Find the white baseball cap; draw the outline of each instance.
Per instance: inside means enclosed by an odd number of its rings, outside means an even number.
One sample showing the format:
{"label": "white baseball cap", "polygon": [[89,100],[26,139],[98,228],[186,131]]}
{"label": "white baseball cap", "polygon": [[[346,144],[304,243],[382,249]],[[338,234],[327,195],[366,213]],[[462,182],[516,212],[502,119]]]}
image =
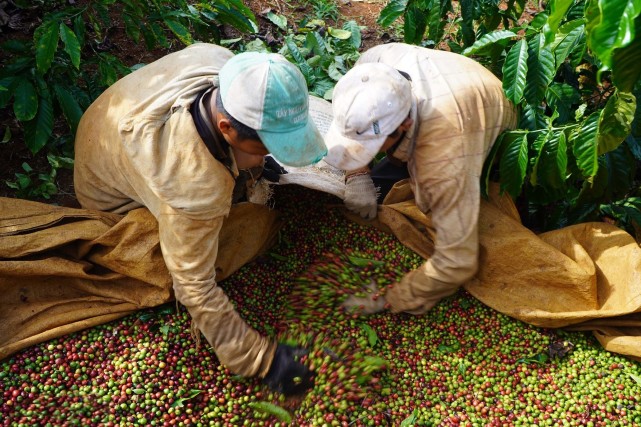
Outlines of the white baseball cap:
{"label": "white baseball cap", "polygon": [[223,105],[228,113],[243,124],[255,130],[268,151],[282,164],[299,167],[316,163],[322,159],[327,152],[323,139],[309,115],[308,88],[304,77],[297,67],[280,54],[252,52],[245,52],[232,57],[221,69],[219,75],[219,88]]}
{"label": "white baseball cap", "polygon": [[409,115],[412,100],[411,83],[397,69],[382,63],[363,63],[355,66],[338,81],[333,92],[333,120],[325,137],[328,154],[323,161],[342,170],[354,170],[366,166],[380,150],[387,137],[395,131]]}

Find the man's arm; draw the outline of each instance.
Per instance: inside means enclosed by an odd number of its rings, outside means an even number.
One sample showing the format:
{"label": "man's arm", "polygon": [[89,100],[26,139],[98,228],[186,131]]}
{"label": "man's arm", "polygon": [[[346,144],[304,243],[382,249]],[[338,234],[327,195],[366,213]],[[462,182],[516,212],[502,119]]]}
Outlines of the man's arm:
{"label": "man's arm", "polygon": [[215,262],[218,251],[218,238],[224,217],[204,218],[201,213],[198,218],[192,218],[165,205],[158,216],[161,247],[166,264],[172,275],[176,299],[186,307],[196,325],[213,348],[221,362],[234,372],[247,377],[254,376],[264,377],[268,373],[276,348],[276,343],[261,335],[247,324],[239,315],[231,302],[215,281]]}

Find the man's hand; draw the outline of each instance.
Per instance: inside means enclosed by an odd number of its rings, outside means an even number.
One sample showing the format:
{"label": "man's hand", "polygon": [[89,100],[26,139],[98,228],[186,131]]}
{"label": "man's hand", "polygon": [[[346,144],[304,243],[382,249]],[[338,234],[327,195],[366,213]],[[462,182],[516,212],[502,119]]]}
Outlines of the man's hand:
{"label": "man's hand", "polygon": [[294,395],[301,394],[308,390],[312,385],[313,374],[308,368],[298,361],[299,358],[307,354],[307,350],[283,344],[278,344],[270,369],[262,382],[273,390],[288,395]]}
{"label": "man's hand", "polygon": [[366,173],[360,173],[352,175],[348,175],[346,179],[346,183],[344,203],[349,210],[358,214],[365,219],[372,219],[376,217],[377,211],[377,191],[370,174]]}
{"label": "man's hand", "polygon": [[362,297],[352,295],[345,300],[341,305],[349,312],[354,312],[360,314],[372,314],[380,312],[386,309],[387,302],[384,296],[380,295],[380,291],[376,283],[372,280],[370,284],[366,288],[366,295]]}

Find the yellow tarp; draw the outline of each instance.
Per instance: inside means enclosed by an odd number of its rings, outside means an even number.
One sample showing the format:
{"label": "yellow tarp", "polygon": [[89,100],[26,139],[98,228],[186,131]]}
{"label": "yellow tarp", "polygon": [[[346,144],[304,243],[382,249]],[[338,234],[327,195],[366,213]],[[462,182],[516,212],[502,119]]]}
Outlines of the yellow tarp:
{"label": "yellow tarp", "polygon": [[[143,308],[156,306],[172,300],[172,281],[161,254],[156,220],[147,209],[133,210],[124,216],[89,210],[59,207],[17,199],[0,198],[0,360],[21,349],[59,336],[108,322]],[[275,237],[277,229],[277,213],[261,205],[245,203],[234,206],[221,231],[219,256],[216,261],[217,279],[223,280],[264,250]]]}
{"label": "yellow tarp", "polygon": [[[494,186],[490,200],[482,200],[479,222],[480,269],[475,278],[463,286],[468,292],[485,304],[509,316],[540,327],[564,327],[575,330],[592,330],[605,349],[641,360],[641,249],[633,237],[616,226],[598,222],[584,223],[537,235],[521,224],[516,208],[509,197],[500,195]],[[397,184],[387,197],[379,213],[379,227],[392,231],[403,243],[425,258],[432,254],[435,235],[428,215],[424,215],[415,205],[408,183],[404,181]]]}
{"label": "yellow tarp", "polygon": [[[113,320],[142,308],[155,306],[172,300],[171,281],[160,252],[156,221],[146,209],[138,209],[123,216],[93,211],[59,207],[16,199],[0,198],[0,360],[26,347],[72,332]],[[538,235],[522,226],[510,197],[500,197],[495,190],[490,200],[482,202],[480,213],[480,272],[464,287],[474,296],[487,305],[507,315],[538,326],[593,331],[605,349],[641,360],[641,249],[631,236],[617,227],[603,223],[585,223]],[[234,206],[222,231],[217,269],[219,280],[223,280],[268,247],[278,230],[277,214],[261,205],[241,204]],[[379,210],[379,219],[367,223],[392,232],[407,246],[426,259],[431,255],[436,237],[429,216],[418,211],[407,182],[401,182],[393,189]]]}

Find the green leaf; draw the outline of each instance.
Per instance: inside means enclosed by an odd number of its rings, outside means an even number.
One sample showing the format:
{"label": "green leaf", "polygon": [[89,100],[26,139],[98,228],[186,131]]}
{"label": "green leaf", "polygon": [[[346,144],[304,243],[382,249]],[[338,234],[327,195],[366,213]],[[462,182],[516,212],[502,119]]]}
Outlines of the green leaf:
{"label": "green leaf", "polygon": [[348,31],[351,33],[350,40],[350,44],[356,49],[360,48],[362,41],[361,27],[354,21],[352,20],[347,22],[343,25],[343,29]]}
{"label": "green leaf", "polygon": [[76,69],[79,69],[80,64],[81,52],[81,47],[78,39],[73,31],[64,23],[60,23],[60,38],[65,46],[64,49],[70,57],[72,63]]}
{"label": "green leaf", "polygon": [[522,104],[522,110],[519,125],[520,129],[536,130],[547,127],[546,117],[544,113],[544,109],[539,106],[535,106],[525,103],[527,104]]}
{"label": "green leaf", "polygon": [[118,78],[117,77],[117,72],[110,62],[105,60],[101,60],[98,67],[99,71],[100,79],[101,83],[106,86],[110,86],[116,82]]}
{"label": "green leaf", "polygon": [[133,392],[138,395],[140,395],[145,394],[145,390],[143,389],[137,388],[139,389],[133,389]]}
{"label": "green leaf", "polygon": [[528,57],[527,61],[528,65],[527,82],[524,92],[525,98],[529,104],[534,105],[540,104],[544,98],[548,86],[554,77],[556,71],[554,55],[548,46],[545,46],[543,33],[531,38],[528,44]]}
{"label": "green leaf", "polygon": [[519,195],[524,181],[528,164],[528,146],[527,135],[517,136],[513,138],[508,138],[504,145],[504,150],[500,160],[501,191],[506,191],[515,198]]}
{"label": "green leaf", "polygon": [[424,10],[418,1],[411,0],[406,8],[404,16],[404,39],[406,43],[419,45],[423,38],[427,25],[427,16]]}
{"label": "green leaf", "polygon": [[48,71],[53,61],[55,53],[57,49],[59,36],[58,35],[58,24],[54,21],[49,21],[42,24],[39,28],[38,38],[35,42],[36,46],[36,62],[38,71],[43,74]]}
{"label": "green leaf", "polygon": [[556,130],[550,134],[546,144],[542,148],[541,156],[537,165],[538,170],[537,173],[539,177],[539,183],[543,183],[548,188],[562,188],[565,183],[568,159],[567,152],[567,146],[565,133],[561,130]]}
{"label": "green leaf", "polygon": [[580,100],[580,95],[577,89],[565,83],[553,83],[548,88],[545,95],[546,101],[550,108],[557,111],[559,115],[560,122],[565,123],[571,120],[574,114],[574,104]]}
{"label": "green leaf", "polygon": [[573,153],[576,159],[577,165],[585,178],[591,182],[590,178],[596,175],[598,168],[598,124],[600,117],[600,111],[596,111],[589,116],[571,138],[572,148]]}
{"label": "green leaf", "polygon": [[602,63],[605,69],[611,68],[614,49],[624,47],[634,39],[635,19],[641,12],[641,3],[637,0],[590,0],[586,9],[588,46],[593,53]]}
{"label": "green leaf", "polygon": [[641,78],[641,15],[635,19],[635,32],[636,36],[631,44],[615,50],[612,59],[612,81],[621,92],[632,92],[636,84]]}
{"label": "green leaf", "polygon": [[463,37],[463,41],[465,46],[469,46],[473,44],[475,40],[474,23],[473,21],[474,17],[474,10],[475,6],[473,0],[460,0],[461,16],[461,32]]}
{"label": "green leaf", "polygon": [[75,134],[78,124],[83,113],[82,109],[75,98],[63,87],[57,84],[54,84],[54,93],[56,94],[56,98],[73,133]]}
{"label": "green leaf", "polygon": [[407,6],[408,0],[391,0],[381,11],[377,20],[377,23],[383,27],[387,27],[390,25],[404,13]]}
{"label": "green leaf", "polygon": [[165,18],[164,21],[167,26],[180,41],[185,45],[191,45],[193,42],[193,40],[189,29],[176,20],[172,19]]}
{"label": "green leaf", "polygon": [[285,38],[285,44],[289,52],[300,69],[306,80],[309,86],[313,73],[311,68],[306,62],[304,57],[301,53],[298,47],[291,36]]}
{"label": "green leaf", "polygon": [[161,333],[162,333],[165,338],[168,336],[170,327],[169,326],[168,324],[163,324],[159,329]]}
{"label": "green leaf", "polygon": [[563,63],[581,43],[585,37],[585,21],[582,19],[578,19],[567,23],[560,27],[553,42],[551,43],[550,48],[553,52],[555,57],[555,67],[557,71]]}
{"label": "green leaf", "polygon": [[139,43],[141,34],[140,28],[137,20],[135,20],[129,13],[124,13],[122,16],[125,27],[125,31],[128,37],[130,38],[137,44]]}
{"label": "green leaf", "polygon": [[528,68],[527,62],[528,52],[526,41],[522,38],[509,51],[503,66],[503,89],[507,98],[515,104],[519,104],[523,96],[524,89],[526,85],[526,79]]}
{"label": "green leaf", "polygon": [[401,422],[400,427],[412,427],[416,424],[418,416],[418,409],[414,409],[414,410],[411,415],[406,418]]}
{"label": "green leaf", "polygon": [[37,153],[46,145],[53,130],[53,123],[54,119],[53,114],[53,107],[50,96],[47,95],[40,98],[38,112],[34,119],[24,123],[25,135],[25,143],[32,153]]}
{"label": "green leaf", "polygon": [[548,355],[544,353],[540,353],[532,357],[521,358],[517,360],[517,363],[536,363],[542,365],[546,363],[549,359]]}
{"label": "green leaf", "polygon": [[15,116],[20,121],[25,122],[34,118],[38,111],[39,100],[36,90],[32,83],[26,79],[20,79],[20,80],[14,91],[14,101],[13,108]]}
{"label": "green leaf", "polygon": [[502,151],[502,143],[509,131],[501,133],[497,139],[494,143],[488,155],[485,160],[483,167],[481,178],[481,193],[483,197],[487,198],[489,194],[488,191],[492,172],[495,161],[497,154]]}
{"label": "green leaf", "polygon": [[488,49],[498,43],[505,42],[510,39],[517,36],[515,32],[504,30],[500,30],[490,33],[486,34],[480,38],[471,46],[467,48],[462,53],[467,56],[476,55],[482,55],[490,53],[490,49]]}
{"label": "green leaf", "polygon": [[280,261],[286,261],[289,259],[285,256],[283,256],[273,252],[270,252],[269,255],[273,258]]}
{"label": "green leaf", "polygon": [[551,132],[543,132],[537,137],[532,145],[532,151],[534,152],[534,156],[530,160],[532,165],[532,169],[530,175],[530,184],[535,187],[538,183],[538,166],[545,146],[548,142],[551,137]]}
{"label": "green leaf", "polygon": [[287,18],[283,15],[273,13],[275,12],[269,11],[265,16],[268,20],[274,24],[279,28],[284,31],[288,30],[287,29]]}
{"label": "green leaf", "polygon": [[258,401],[256,402],[249,402],[248,406],[258,412],[267,414],[275,416],[279,420],[286,423],[292,423],[292,417],[288,411],[281,407],[266,401]]}
{"label": "green leaf", "polygon": [[598,153],[599,155],[616,149],[631,132],[631,127],[636,108],[636,97],[630,93],[621,92],[617,92],[611,96],[601,114],[598,129]]}
{"label": "green leaf", "polygon": [[351,32],[346,30],[329,27],[328,32],[331,36],[341,40],[347,40],[351,38],[352,37],[352,33]]}
{"label": "green leaf", "polygon": [[366,334],[368,338],[368,342],[370,346],[370,347],[374,347],[377,343],[378,341],[378,337],[376,333],[370,325],[366,324],[360,324],[361,327]]}
{"label": "green leaf", "polygon": [[191,390],[188,395],[187,397],[180,398],[173,402],[174,403],[170,406],[173,408],[178,407],[183,407],[185,402],[191,399],[201,393],[202,393],[202,390]]}
{"label": "green leaf", "polygon": [[547,43],[549,43],[553,41],[556,33],[562,20],[565,18],[566,13],[571,5],[574,3],[574,0],[552,0],[549,5],[551,11],[546,23],[543,29]]}

